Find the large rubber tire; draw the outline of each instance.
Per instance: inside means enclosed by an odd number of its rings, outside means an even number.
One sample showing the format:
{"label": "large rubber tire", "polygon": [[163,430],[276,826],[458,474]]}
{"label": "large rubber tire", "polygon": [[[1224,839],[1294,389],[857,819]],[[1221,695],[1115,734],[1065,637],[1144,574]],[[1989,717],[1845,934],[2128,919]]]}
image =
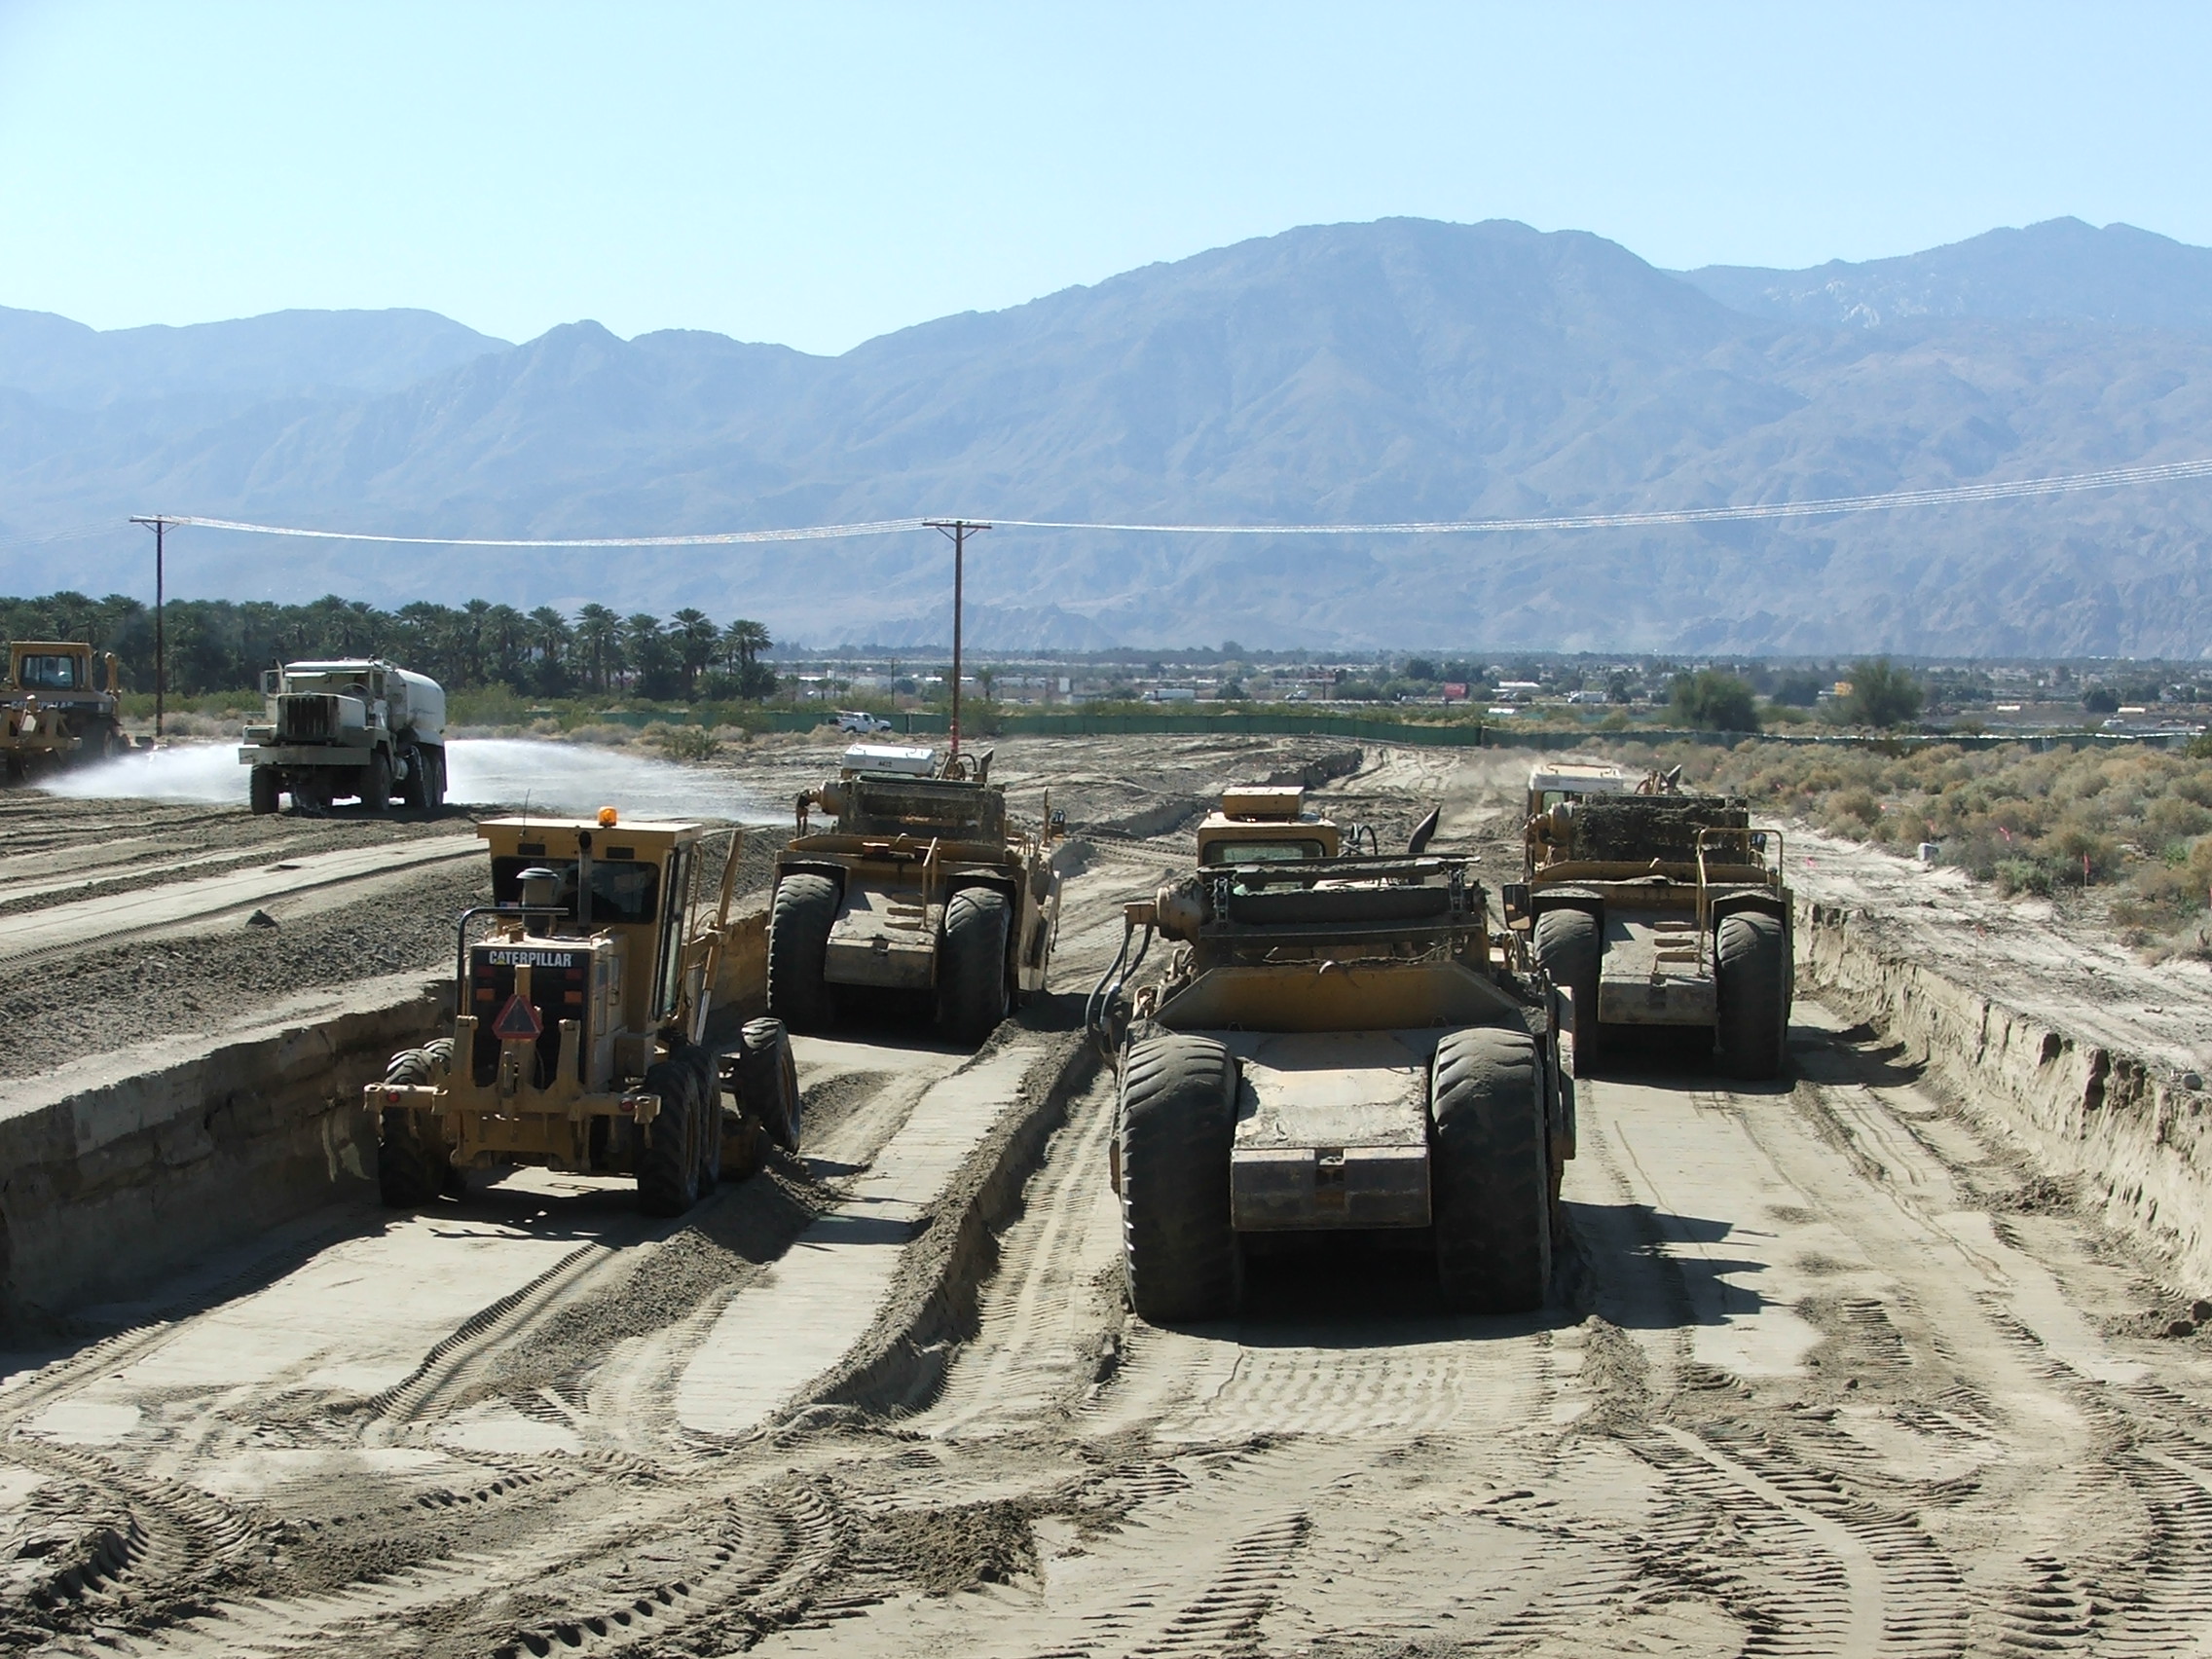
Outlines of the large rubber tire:
{"label": "large rubber tire", "polygon": [[946,905],[940,956],[938,1024],[946,1040],[963,1047],[976,1047],[986,1040],[1008,1014],[1006,961],[1012,910],[1005,896],[993,888],[966,888],[953,893]]}
{"label": "large rubber tire", "polygon": [[699,1160],[696,1141],[696,1083],[690,1067],[678,1059],[659,1061],[648,1069],[643,1081],[644,1090],[659,1095],[661,1110],[645,1131],[646,1138],[637,1154],[636,1173],[641,1206],[646,1214],[665,1217],[680,1215],[691,1208],[699,1197]]}
{"label": "large rubber tire", "polygon": [[1715,949],[1718,1046],[1723,1066],[1734,1077],[1753,1081],[1776,1079],[1784,1071],[1791,979],[1788,946],[1783,923],[1778,917],[1761,912],[1741,912],[1724,917],[1718,926]]}
{"label": "large rubber tire", "polygon": [[[423,1118],[411,1109],[391,1107],[381,1112],[378,1157],[378,1175],[381,1199],[389,1208],[414,1208],[432,1201],[446,1188],[452,1173],[450,1155],[440,1139],[424,1131]],[[395,1054],[387,1065],[386,1083],[420,1087],[435,1081],[432,1056],[420,1048]]]}
{"label": "large rubber tire", "polygon": [[767,1011],[794,1031],[817,1031],[829,1029],[834,1021],[833,1000],[826,978],[827,945],[838,905],[838,888],[828,876],[796,871],[778,881],[771,909],[767,977]]}
{"label": "large rubber tire", "polygon": [[1241,1253],[1231,1211],[1231,1162],[1237,1100],[1236,1066],[1226,1048],[1210,1039],[1177,1034],[1143,1039],[1130,1047],[1125,1059],[1117,1125],[1125,1284],[1131,1309],[1153,1323],[1218,1319],[1235,1312],[1241,1292]]}
{"label": "large rubber tire", "polygon": [[400,785],[402,804],[411,812],[424,813],[429,809],[428,766],[422,749],[410,746],[402,756],[407,768],[407,775]]}
{"label": "large rubber tire", "polygon": [[1597,1013],[1603,947],[1597,917],[1593,912],[1575,907],[1547,910],[1537,918],[1533,936],[1536,958],[1554,984],[1567,993],[1571,1008],[1573,1075],[1578,1078],[1594,1077],[1602,1048]]}
{"label": "large rubber tire", "polygon": [[799,1152],[802,1137],[801,1101],[793,1054],[784,1023],[771,1017],[750,1021],[743,1027],[737,1071],[742,1105],[762,1126],[773,1143],[788,1153]]}
{"label": "large rubber tire", "polygon": [[1542,1075],[1535,1040],[1522,1029],[1476,1027],[1447,1033],[1436,1048],[1431,1080],[1432,1171],[1432,1231],[1440,1290],[1447,1305],[1457,1311],[1492,1313],[1524,1312],[1543,1306],[1551,1276],[1551,1178]]}
{"label": "large rubber tire", "polygon": [[443,745],[425,746],[421,751],[425,759],[426,772],[428,810],[433,813],[442,809],[446,799],[448,782],[445,750]]}
{"label": "large rubber tire", "polygon": [[361,769],[359,787],[360,803],[365,811],[374,815],[383,815],[388,812],[392,788],[389,757],[383,750],[374,751],[369,760]]}
{"label": "large rubber tire", "polygon": [[249,800],[252,814],[265,816],[276,813],[280,806],[281,775],[275,766],[257,765],[251,768],[249,775]]}
{"label": "large rubber tire", "polygon": [[694,1133],[697,1146],[698,1191],[702,1197],[714,1191],[720,1179],[722,1166],[721,1102],[719,1081],[712,1052],[702,1048],[687,1049],[681,1057],[692,1073],[697,1109],[694,1116]]}

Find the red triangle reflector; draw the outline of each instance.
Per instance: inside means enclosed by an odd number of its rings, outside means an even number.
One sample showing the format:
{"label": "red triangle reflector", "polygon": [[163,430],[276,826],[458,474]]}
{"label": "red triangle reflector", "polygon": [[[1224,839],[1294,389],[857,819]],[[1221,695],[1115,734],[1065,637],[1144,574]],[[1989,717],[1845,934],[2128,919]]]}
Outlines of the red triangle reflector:
{"label": "red triangle reflector", "polygon": [[494,1034],[502,1041],[535,1041],[542,1035],[543,1025],[536,1009],[517,993],[511,996],[493,1023]]}

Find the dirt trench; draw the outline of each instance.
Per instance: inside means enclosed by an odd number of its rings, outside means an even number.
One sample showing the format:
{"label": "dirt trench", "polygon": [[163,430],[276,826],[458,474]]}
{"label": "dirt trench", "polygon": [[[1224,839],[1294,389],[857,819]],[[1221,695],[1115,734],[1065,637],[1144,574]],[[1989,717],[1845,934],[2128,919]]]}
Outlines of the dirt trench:
{"label": "dirt trench", "polygon": [[[914,1340],[931,1364],[841,1368],[820,1406],[795,1396],[747,1433],[700,1433],[682,1382],[864,1194],[940,1086],[976,1070],[918,1032],[804,1040],[809,1149],[675,1224],[645,1222],[614,1184],[527,1175],[419,1216],[326,1211],[15,1365],[0,1390],[1,1636],[29,1650],[300,1654],[1043,1654],[2176,1653],[2212,1634],[2212,1357],[2132,1241],[2081,1216],[2033,1166],[1865,1028],[1801,1001],[1786,1084],[1731,1087],[1685,1063],[1622,1069],[1585,1085],[1555,1307],[1522,1320],[1456,1318],[1436,1308],[1419,1262],[1362,1257],[1259,1275],[1246,1318],[1193,1330],[1156,1330],[1124,1312],[1118,1284],[1119,1216],[1104,1178],[1111,1085],[1006,1103],[1038,1149],[1024,1182],[982,1179],[1006,1146],[980,1143],[950,1189],[993,1225],[933,1260],[949,1282],[892,1278],[873,1344]],[[1441,799],[1448,845],[1480,851],[1493,886],[1517,861],[1503,773],[1475,757],[1383,751],[1321,793],[1390,840]],[[1191,856],[1188,831],[1097,837],[1063,925],[1055,986],[986,1052],[1051,1051],[1121,934],[1114,907]],[[1068,763],[1008,747],[1024,785],[1125,820],[1205,775],[1193,754],[1118,797],[1110,779],[1142,769],[1102,740]],[[1204,762],[1233,777],[1265,756],[1238,752]]]}

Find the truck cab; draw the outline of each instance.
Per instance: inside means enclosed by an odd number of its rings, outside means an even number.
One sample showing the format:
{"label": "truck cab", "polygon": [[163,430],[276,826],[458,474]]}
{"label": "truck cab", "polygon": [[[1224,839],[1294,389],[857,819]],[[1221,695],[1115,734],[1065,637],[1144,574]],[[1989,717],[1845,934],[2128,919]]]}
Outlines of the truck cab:
{"label": "truck cab", "polygon": [[437,682],[375,658],[295,662],[264,672],[265,722],[246,727],[238,758],[249,768],[249,796],[255,813],[274,813],[288,793],[295,806],[318,813],[349,794],[374,815],[387,811],[394,795],[415,811],[435,811],[446,796],[445,696]]}

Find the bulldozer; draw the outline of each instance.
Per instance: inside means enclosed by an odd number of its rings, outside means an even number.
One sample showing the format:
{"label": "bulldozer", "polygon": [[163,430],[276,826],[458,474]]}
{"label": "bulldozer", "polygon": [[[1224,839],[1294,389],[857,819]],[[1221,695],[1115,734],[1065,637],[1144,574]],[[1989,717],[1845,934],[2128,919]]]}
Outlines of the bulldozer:
{"label": "bulldozer", "polygon": [[11,643],[8,683],[0,698],[0,762],[10,783],[20,782],[37,771],[68,763],[105,758],[127,752],[131,747],[119,719],[118,658],[80,642],[18,642]]}
{"label": "bulldozer", "polygon": [[[1060,902],[1060,879],[1052,845],[1065,834],[1065,820],[1046,806],[1044,825],[1030,832],[1010,821],[1003,787],[989,783],[991,752],[939,757],[930,748],[859,743],[844,751],[838,777],[796,797],[794,833],[777,859],[768,948],[768,1012],[798,1031],[830,1030],[860,989],[932,997],[936,1024],[946,1041],[971,1048],[986,1039],[1014,1005],[1045,989]],[[833,828],[817,830],[810,816],[818,809],[832,816]]]}
{"label": "bulldozer", "polygon": [[[1123,1212],[1124,1288],[1133,1310],[1157,1324],[1226,1317],[1238,1309],[1246,1256],[1297,1234],[1350,1233],[1429,1256],[1444,1303],[1458,1311],[1514,1312],[1540,1308],[1548,1293],[1561,1174],[1574,1152],[1574,1093],[1559,1060],[1557,998],[1540,975],[1517,972],[1510,941],[1490,933],[1487,895],[1466,859],[1427,853],[1438,816],[1430,813],[1402,854],[1340,852],[1318,820],[1280,815],[1271,820],[1284,839],[1209,841],[1198,867],[1125,908],[1123,947],[1091,995],[1086,1021],[1113,1063],[1119,1085],[1109,1175]],[[1163,977],[1135,982],[1156,938],[1172,945]],[[1247,792],[1231,792],[1219,819],[1260,823]]]}
{"label": "bulldozer", "polygon": [[720,990],[739,967],[730,911],[739,843],[733,831],[718,899],[710,909],[697,893],[704,830],[695,823],[623,822],[613,807],[589,820],[492,819],[477,826],[490,853],[493,903],[462,913],[457,942],[453,1033],[393,1056],[384,1081],[366,1086],[364,1103],[379,1118],[379,1189],[392,1207],[418,1206],[454,1188],[468,1169],[518,1163],[578,1173],[632,1174],[646,1213],[679,1215],[727,1173],[751,1172],[769,1143],[796,1152],[802,1127],[795,1068],[783,1025],[771,1018],[748,1022],[727,1053],[708,1046],[712,1015],[728,1001]]}
{"label": "bulldozer", "polygon": [[1725,1070],[1742,1080],[1772,1080],[1784,1070],[1788,1021],[1794,989],[1791,894],[1785,880],[1781,831],[1753,828],[1742,799],[1681,792],[1679,768],[1638,778],[1607,765],[1560,765],[1535,768],[1529,783],[1524,879],[1502,892],[1506,920],[1546,975],[1565,991],[1571,1011],[1572,1067],[1576,1077],[1592,1077],[1605,1052],[1666,1029],[1706,1029]]}

